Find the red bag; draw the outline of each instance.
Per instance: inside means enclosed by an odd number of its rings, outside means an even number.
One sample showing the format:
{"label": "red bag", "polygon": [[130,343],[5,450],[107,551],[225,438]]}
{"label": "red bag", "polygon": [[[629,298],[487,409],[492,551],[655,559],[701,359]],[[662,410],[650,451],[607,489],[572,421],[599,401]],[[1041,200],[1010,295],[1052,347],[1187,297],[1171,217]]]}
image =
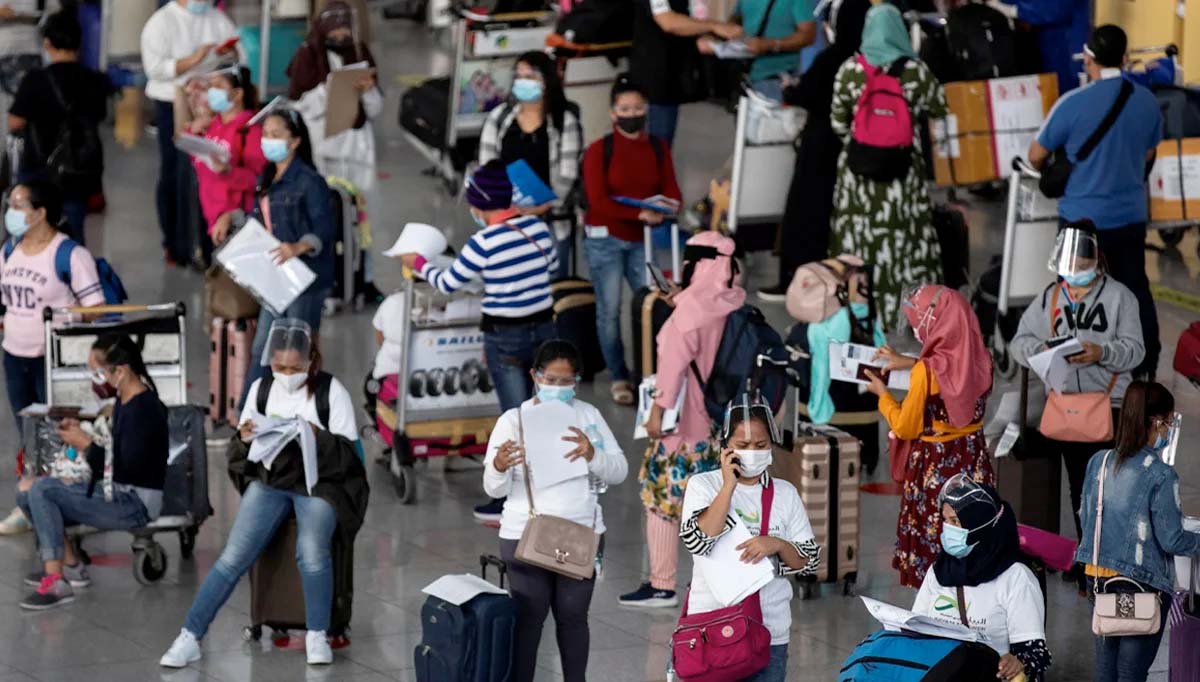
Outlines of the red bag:
{"label": "red bag", "polygon": [[[692,615],[687,612],[690,595],[685,598],[682,612],[672,639],[672,659],[677,678],[683,682],[735,682],[746,678],[766,668],[770,661],[771,634],[764,624],[759,593],[755,593],[737,604],[713,611]],[[760,535],[768,535],[771,507],[774,495],[774,485],[764,488],[762,495],[763,512]]]}
{"label": "red bag", "polygon": [[1174,369],[1192,382],[1200,384],[1200,321],[1192,323],[1181,335],[1177,344],[1173,365]]}
{"label": "red bag", "polygon": [[892,431],[888,433],[888,450],[891,478],[898,483],[904,483],[907,463],[916,441],[899,439]]}

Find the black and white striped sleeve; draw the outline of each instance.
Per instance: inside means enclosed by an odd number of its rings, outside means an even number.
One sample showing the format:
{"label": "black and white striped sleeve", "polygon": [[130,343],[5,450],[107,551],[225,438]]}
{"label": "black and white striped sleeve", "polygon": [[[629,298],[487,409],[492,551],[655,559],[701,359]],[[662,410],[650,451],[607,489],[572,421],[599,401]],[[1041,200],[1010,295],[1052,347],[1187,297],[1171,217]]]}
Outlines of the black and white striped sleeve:
{"label": "black and white striped sleeve", "polygon": [[814,575],[821,565],[821,548],[812,539],[803,541],[788,541],[800,555],[808,559],[804,567],[795,570],[782,561],[778,561],[778,575],[784,577],[796,575],[802,576],[807,575]]}
{"label": "black and white striped sleeve", "polygon": [[1043,682],[1045,672],[1052,664],[1052,657],[1044,639],[1028,641],[1010,644],[1010,652],[1024,665],[1027,682]]}
{"label": "black and white striped sleeve", "polygon": [[732,529],[736,522],[731,513],[726,516],[724,528],[720,533],[714,536],[707,535],[700,527],[699,518],[709,507],[705,507],[695,511],[688,519],[684,520],[680,527],[680,537],[686,550],[693,555],[700,556],[705,556],[709,554],[718,539]]}

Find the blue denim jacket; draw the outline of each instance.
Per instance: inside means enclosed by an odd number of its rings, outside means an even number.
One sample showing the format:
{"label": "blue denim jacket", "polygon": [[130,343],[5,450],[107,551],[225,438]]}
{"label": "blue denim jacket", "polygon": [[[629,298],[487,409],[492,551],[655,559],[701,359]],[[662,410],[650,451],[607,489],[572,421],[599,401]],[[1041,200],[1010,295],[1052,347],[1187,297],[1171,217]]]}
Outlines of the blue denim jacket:
{"label": "blue denim jacket", "polygon": [[[300,258],[317,276],[310,290],[318,291],[332,287],[334,275],[335,233],[330,190],[325,180],[308,164],[296,158],[287,168],[266,190],[270,208],[272,234],[283,242],[307,241],[316,249]],[[260,206],[255,205],[256,219],[263,220]]]}
{"label": "blue denim jacket", "polygon": [[[1115,450],[1109,458],[1104,494],[1104,509],[1098,565],[1165,592],[1174,590],[1174,555],[1187,556],[1200,554],[1200,534],[1183,530],[1179,498],[1179,479],[1175,470],[1161,460],[1156,450],[1146,446],[1116,467],[1119,458]],[[1094,455],[1088,464],[1081,501],[1082,538],[1075,559],[1083,563],[1092,563],[1100,467],[1107,449]]]}

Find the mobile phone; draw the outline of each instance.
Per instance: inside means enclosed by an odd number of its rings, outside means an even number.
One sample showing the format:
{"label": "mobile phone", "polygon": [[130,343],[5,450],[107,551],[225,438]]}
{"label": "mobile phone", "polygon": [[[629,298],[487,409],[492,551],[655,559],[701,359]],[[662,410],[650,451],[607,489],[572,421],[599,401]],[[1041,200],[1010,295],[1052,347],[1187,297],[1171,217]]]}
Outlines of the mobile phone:
{"label": "mobile phone", "polygon": [[657,289],[661,292],[665,293],[671,291],[671,289],[665,276],[660,267],[653,263],[649,263],[648,268],[651,276]]}
{"label": "mobile phone", "polygon": [[224,41],[217,46],[216,51],[221,52],[228,50],[236,45],[240,40],[240,36],[233,36]]}
{"label": "mobile phone", "polygon": [[1046,341],[1046,345],[1047,349],[1054,348],[1065,343],[1074,337],[1068,336],[1059,336],[1050,339]]}
{"label": "mobile phone", "polygon": [[81,414],[82,408],[77,406],[58,406],[53,406],[48,409],[47,418],[57,421],[70,418],[75,420]]}
{"label": "mobile phone", "polygon": [[860,363],[857,367],[856,372],[856,378],[863,381],[870,382],[872,378],[866,374],[869,371],[877,376],[886,384],[891,372],[883,368]]}

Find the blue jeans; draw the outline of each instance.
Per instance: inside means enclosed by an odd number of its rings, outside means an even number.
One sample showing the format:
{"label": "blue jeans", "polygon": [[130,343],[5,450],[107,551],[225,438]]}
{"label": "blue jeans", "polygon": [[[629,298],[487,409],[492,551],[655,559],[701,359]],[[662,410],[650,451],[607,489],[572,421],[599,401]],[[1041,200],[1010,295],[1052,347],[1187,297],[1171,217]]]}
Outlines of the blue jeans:
{"label": "blue jeans", "polygon": [[1170,608],[1172,595],[1160,592],[1162,626],[1157,634],[1144,636],[1106,637],[1094,636],[1094,646],[1096,662],[1094,682],[1145,682],[1159,649]]}
{"label": "blue jeans", "polygon": [[676,130],[680,105],[656,104],[651,103],[649,107],[648,116],[648,131],[650,135],[665,140],[668,146],[672,145]]}
{"label": "blue jeans", "polygon": [[778,102],[782,102],[782,80],[780,76],[761,79],[750,83],[754,90],[763,96]]}
{"label": "blue jeans", "polygon": [[62,560],[64,555],[64,529],[67,524],[84,524],[102,530],[124,530],[142,527],[150,522],[149,514],[141,500],[135,493],[113,490],[113,502],[107,502],[98,483],[92,497],[87,496],[88,485],[83,483],[67,484],[56,478],[44,477],[36,480],[30,490],[18,493],[17,502],[33,525],[37,538],[39,558],[43,561]]}
{"label": "blue jeans", "polygon": [[5,351],[3,362],[7,395],[18,429],[18,433],[22,433],[22,420],[17,414],[28,405],[35,403],[44,403],[46,399],[45,374],[45,357],[27,358],[13,355]]}
{"label": "blue jeans", "polygon": [[602,238],[586,238],[583,242],[583,250],[588,266],[596,298],[597,331],[603,355],[613,381],[627,381],[630,377],[621,336],[620,318],[622,298],[622,280],[628,283],[632,291],[636,291],[646,286],[646,271],[644,245],[640,242],[629,242],[610,236]]}
{"label": "blue jeans", "polygon": [[85,221],[87,213],[87,200],[64,200],[62,210],[63,217],[67,225],[67,235],[81,246],[86,246],[85,239]]}
{"label": "blue jeans", "polygon": [[532,396],[533,382],[529,371],[533,368],[534,355],[541,344],[557,336],[553,322],[548,321],[535,324],[500,327],[484,334],[484,348],[489,374],[493,382],[502,411],[516,408]]}
{"label": "blue jeans", "polygon": [[261,364],[269,337],[270,326],[276,319],[293,318],[302,320],[309,324],[312,330],[315,342],[321,324],[324,301],[329,292],[329,288],[318,288],[314,286],[302,293],[288,308],[283,316],[276,316],[265,307],[261,309],[251,350],[250,367],[245,384],[242,388],[242,396],[239,405],[244,406],[250,387],[254,381],[271,373],[269,366]]}
{"label": "blue jeans", "polygon": [[766,668],[747,678],[744,682],[784,682],[786,678],[786,671],[788,655],[788,644],[772,645],[770,649],[770,660]]}
{"label": "blue jeans", "polygon": [[335,509],[323,499],[278,490],[255,480],[246,489],[225,547],[201,586],[186,617],[184,627],[198,639],[203,638],[221,606],[226,602],[239,581],[274,537],[279,527],[294,510],[297,523],[296,558],[301,577],[307,629],[313,631],[325,631],[329,629],[333,595],[332,540],[337,522]]}

